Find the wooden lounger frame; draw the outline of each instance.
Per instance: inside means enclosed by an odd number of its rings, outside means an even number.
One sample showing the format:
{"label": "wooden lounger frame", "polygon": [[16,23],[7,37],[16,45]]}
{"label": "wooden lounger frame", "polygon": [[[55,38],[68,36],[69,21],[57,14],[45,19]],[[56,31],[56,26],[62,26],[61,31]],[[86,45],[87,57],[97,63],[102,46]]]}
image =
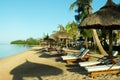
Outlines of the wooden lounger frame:
{"label": "wooden lounger frame", "polygon": [[117,57],[114,57],[110,58],[110,59],[113,64],[108,70],[97,71],[93,71],[89,72],[92,78],[96,79],[99,74],[115,74],[120,73],[120,68],[118,69],[111,69],[117,62]]}
{"label": "wooden lounger frame", "polygon": [[120,69],[110,69],[110,70],[98,71],[90,72],[90,74],[92,78],[97,79],[97,76],[100,74],[115,74],[120,73]]}
{"label": "wooden lounger frame", "polygon": [[65,61],[69,64],[78,62],[83,61],[90,61],[92,59],[89,58],[89,54],[87,54],[83,57],[85,58],[82,58],[78,59],[80,58],[76,59],[71,59]]}

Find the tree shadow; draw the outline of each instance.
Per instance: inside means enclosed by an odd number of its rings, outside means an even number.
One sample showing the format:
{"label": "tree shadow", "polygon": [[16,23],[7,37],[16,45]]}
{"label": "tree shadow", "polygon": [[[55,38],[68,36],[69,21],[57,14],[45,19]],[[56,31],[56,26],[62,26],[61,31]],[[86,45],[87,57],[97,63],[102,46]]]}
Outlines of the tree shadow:
{"label": "tree shadow", "polygon": [[13,76],[13,79],[11,80],[26,80],[26,78],[30,78],[30,80],[42,80],[42,78],[40,77],[44,76],[57,75],[62,73],[63,71],[62,70],[55,67],[43,64],[34,63],[29,61],[26,61],[26,62],[18,66],[12,70],[11,70],[10,74],[14,75]]}

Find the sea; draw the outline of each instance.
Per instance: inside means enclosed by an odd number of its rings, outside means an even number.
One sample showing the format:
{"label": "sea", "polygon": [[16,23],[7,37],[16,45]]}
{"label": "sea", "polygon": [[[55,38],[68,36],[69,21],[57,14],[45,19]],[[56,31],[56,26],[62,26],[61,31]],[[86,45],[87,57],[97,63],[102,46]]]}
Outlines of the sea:
{"label": "sea", "polygon": [[23,52],[30,49],[31,47],[32,46],[19,45],[12,44],[4,43],[0,43],[0,59],[3,58],[5,58],[13,55],[16,54]]}

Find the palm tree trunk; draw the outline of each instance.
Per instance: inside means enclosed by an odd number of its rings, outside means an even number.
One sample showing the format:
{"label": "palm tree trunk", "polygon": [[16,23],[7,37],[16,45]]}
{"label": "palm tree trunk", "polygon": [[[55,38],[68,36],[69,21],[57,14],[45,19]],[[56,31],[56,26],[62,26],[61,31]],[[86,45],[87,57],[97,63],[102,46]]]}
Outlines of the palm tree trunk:
{"label": "palm tree trunk", "polygon": [[97,44],[96,43],[94,34],[92,34],[93,38],[93,45],[94,51],[96,54]]}
{"label": "palm tree trunk", "polygon": [[97,33],[95,29],[92,29],[93,33],[94,39],[100,52],[101,54],[107,56],[105,55],[109,55],[107,53],[103,48],[98,37]]}
{"label": "palm tree trunk", "polygon": [[85,41],[85,46],[87,50],[88,48],[88,38],[86,36]]}
{"label": "palm tree trunk", "polygon": [[65,43],[67,50],[69,47],[68,48],[68,43],[69,43],[67,39],[65,40],[66,42]]}

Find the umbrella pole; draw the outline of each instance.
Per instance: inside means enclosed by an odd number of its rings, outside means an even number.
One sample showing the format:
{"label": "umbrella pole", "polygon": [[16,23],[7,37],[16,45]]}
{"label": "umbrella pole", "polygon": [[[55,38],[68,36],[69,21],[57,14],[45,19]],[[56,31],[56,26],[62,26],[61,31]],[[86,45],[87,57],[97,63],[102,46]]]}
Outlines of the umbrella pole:
{"label": "umbrella pole", "polygon": [[113,45],[112,44],[113,39],[112,38],[112,30],[110,28],[109,33],[109,56],[112,56]]}

